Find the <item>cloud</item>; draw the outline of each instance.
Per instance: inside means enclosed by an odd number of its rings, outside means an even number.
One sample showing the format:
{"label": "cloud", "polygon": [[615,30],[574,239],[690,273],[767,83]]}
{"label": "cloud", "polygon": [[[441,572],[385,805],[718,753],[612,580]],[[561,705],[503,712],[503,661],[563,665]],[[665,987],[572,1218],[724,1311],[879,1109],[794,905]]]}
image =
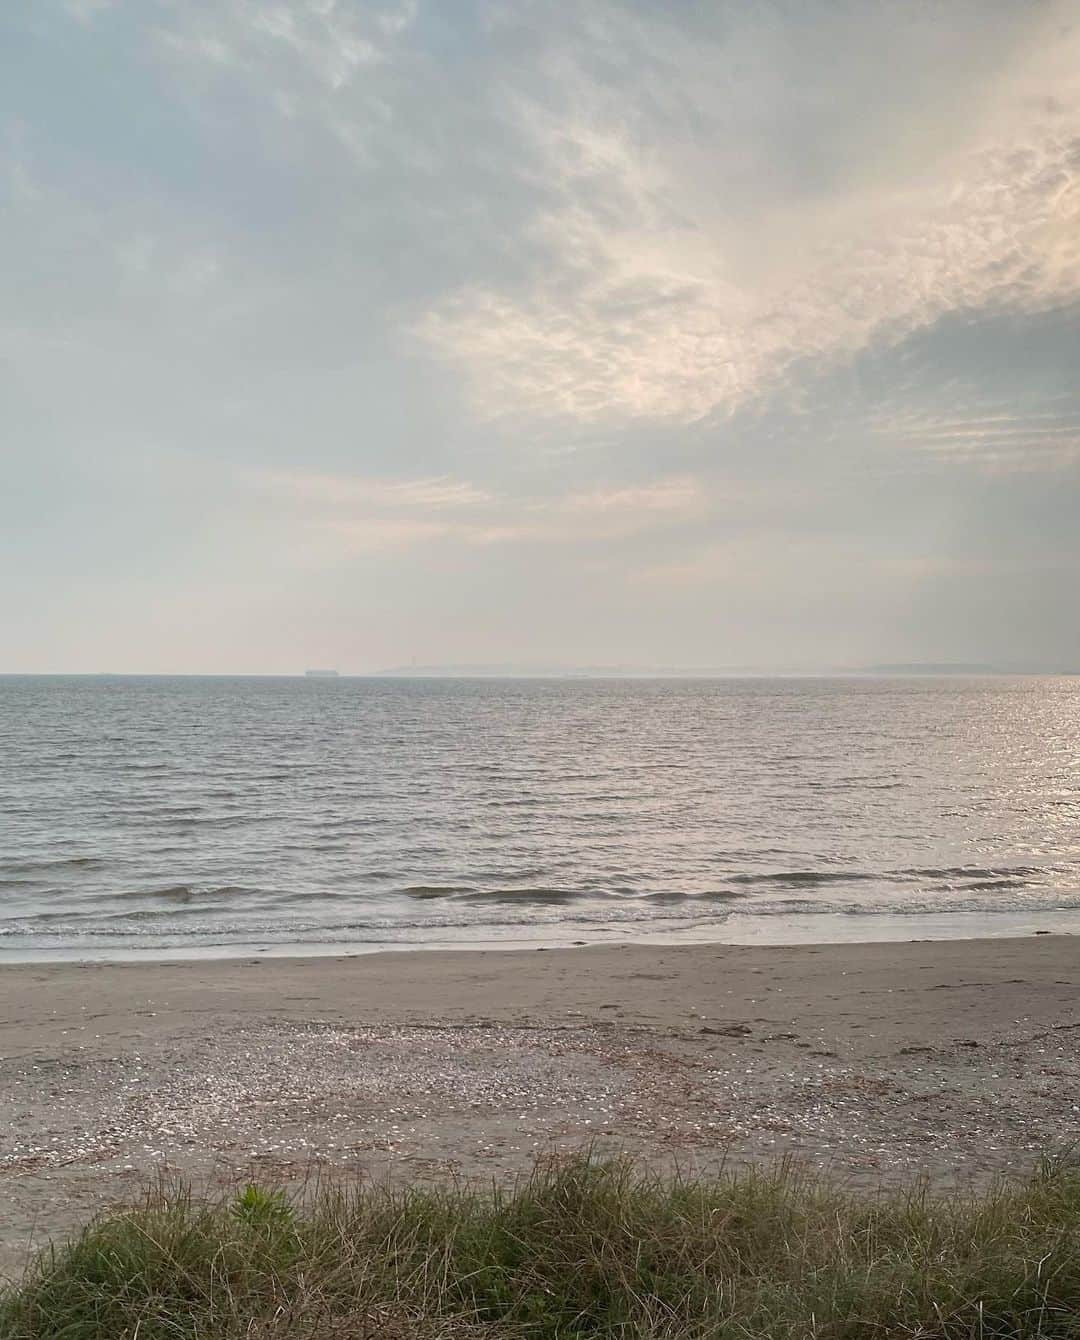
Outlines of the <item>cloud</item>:
{"label": "cloud", "polygon": [[114,8],[119,0],[63,0],[63,7],[65,12],[82,24],[92,23],[98,15]]}
{"label": "cloud", "polygon": [[[155,32],[161,49],[174,60],[265,75],[274,69],[284,84],[298,76],[312,89],[333,95],[350,86],[364,70],[388,60],[390,47],[410,28],[418,12],[415,0],[375,7],[347,4],[332,0],[230,0],[209,4],[197,1],[175,9]],[[267,90],[280,97],[279,108],[288,114],[297,108],[285,88]]]}
{"label": "cloud", "polygon": [[645,486],[599,489],[568,495],[561,503],[562,509],[569,512],[607,516],[617,515],[647,517],[655,515],[672,514],[685,516],[699,510],[703,502],[703,492],[699,481],[686,477],[659,479]]}
{"label": "cloud", "polygon": [[[587,422],[652,418],[686,422],[729,411],[775,387],[799,360],[841,361],[876,343],[892,343],[960,308],[1039,310],[1080,299],[1080,24],[1057,32],[1047,10],[1025,40],[995,55],[995,100],[987,107],[981,86],[953,86],[964,131],[943,150],[933,143],[935,122],[907,127],[921,143],[922,157],[880,143],[878,152],[897,157],[899,171],[886,185],[862,163],[811,187],[798,174],[751,209],[732,197],[749,171],[744,145],[731,141],[731,35],[719,32],[692,53],[674,24],[623,33],[615,10],[603,30],[620,64],[633,71],[617,98],[597,96],[571,40],[553,61],[565,97],[560,107],[523,93],[514,100],[516,125],[539,159],[549,198],[530,224],[528,241],[541,258],[527,280],[515,285],[468,284],[435,305],[415,326],[419,336],[470,379],[477,409],[488,417],[557,416]],[[689,125],[664,112],[662,90],[713,70],[714,78]],[[734,54],[772,47],[776,34],[752,26]],[[826,115],[810,111],[820,136],[850,134]],[[851,54],[866,28],[848,10]],[[870,91],[861,112],[869,127],[881,114]],[[801,71],[805,92],[816,92],[814,75]],[[942,28],[939,15],[921,20],[929,32]],[[797,44],[803,28],[792,22],[787,40]],[[774,92],[768,83],[756,91],[763,100]],[[808,141],[801,149],[829,153]]]}
{"label": "cloud", "polygon": [[973,467],[989,472],[1011,474],[1021,471],[1046,471],[1063,470],[1080,463],[1080,409],[1069,403],[1056,412],[1018,414],[1007,412],[965,414],[913,413],[873,425],[876,432],[902,442],[907,450],[930,458],[936,466]]}
{"label": "cloud", "polygon": [[600,543],[639,540],[651,533],[701,517],[708,503],[699,481],[686,477],[662,478],[638,487],[607,487],[543,497],[500,494],[452,478],[394,479],[257,471],[242,473],[235,482],[247,508],[263,499],[281,520],[283,528],[322,562],[346,553],[375,552],[442,542],[472,546],[513,545],[591,548]]}
{"label": "cloud", "polygon": [[258,484],[301,502],[348,508],[359,506],[391,511],[415,510],[425,512],[457,511],[485,506],[492,501],[490,494],[464,481],[456,481],[445,477],[414,480],[392,480],[276,472],[258,476]]}

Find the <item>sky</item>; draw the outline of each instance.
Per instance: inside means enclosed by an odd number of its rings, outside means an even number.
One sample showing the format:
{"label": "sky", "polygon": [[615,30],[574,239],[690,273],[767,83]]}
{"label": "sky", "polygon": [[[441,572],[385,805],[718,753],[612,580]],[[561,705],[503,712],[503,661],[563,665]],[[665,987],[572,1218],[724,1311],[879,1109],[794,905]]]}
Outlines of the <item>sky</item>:
{"label": "sky", "polygon": [[1080,668],[1080,3],[1076,0],[758,0],[641,0],[4,0],[0,19],[0,671],[293,672],[320,665],[358,674],[403,665],[810,668],[927,660]]}

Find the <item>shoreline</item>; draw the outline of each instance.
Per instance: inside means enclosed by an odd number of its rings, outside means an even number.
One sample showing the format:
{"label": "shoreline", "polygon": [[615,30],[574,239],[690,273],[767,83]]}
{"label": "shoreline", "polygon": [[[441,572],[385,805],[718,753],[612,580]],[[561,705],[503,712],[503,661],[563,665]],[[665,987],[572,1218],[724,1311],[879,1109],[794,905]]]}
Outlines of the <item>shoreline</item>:
{"label": "shoreline", "polygon": [[148,963],[24,963],[0,968],[0,1191],[8,1207],[0,1233],[0,1274],[19,1270],[29,1245],[69,1231],[106,1205],[130,1200],[164,1166],[213,1191],[244,1179],[297,1184],[313,1172],[363,1178],[511,1180],[539,1153],[594,1147],[628,1152],[658,1167],[711,1168],[791,1155],[857,1184],[897,1183],[925,1173],[941,1185],[981,1185],[999,1174],[1025,1172],[1042,1151],[1080,1138],[1080,961],[1072,936],[788,946],[625,945],[524,952],[497,949]]}
{"label": "shoreline", "polygon": [[256,956],[275,959],[341,959],[384,954],[421,953],[521,952],[577,948],[666,947],[795,947],[993,940],[1052,935],[1080,935],[1080,909],[1047,909],[1022,911],[899,912],[877,913],[863,911],[778,914],[733,913],[704,932],[699,924],[679,930],[647,931],[627,937],[622,927],[600,935],[591,927],[547,935],[548,926],[532,937],[501,936],[493,940],[461,938],[381,941],[295,941],[270,944],[256,937],[247,942],[141,948],[135,947],[91,949],[83,946],[43,950],[39,947],[13,948],[0,944],[0,968],[23,965],[232,962]]}

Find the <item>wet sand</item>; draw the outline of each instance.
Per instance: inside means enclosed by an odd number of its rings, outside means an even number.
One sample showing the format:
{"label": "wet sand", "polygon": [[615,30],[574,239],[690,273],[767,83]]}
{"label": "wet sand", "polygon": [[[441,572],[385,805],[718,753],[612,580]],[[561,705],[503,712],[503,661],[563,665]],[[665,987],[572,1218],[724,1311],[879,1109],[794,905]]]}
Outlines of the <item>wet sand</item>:
{"label": "wet sand", "polygon": [[1080,939],[1054,935],[1017,939],[791,947],[631,946],[562,950],[393,953],[350,957],[143,964],[29,964],[0,967],[0,1273],[15,1273],[35,1246],[134,1194],[164,1164],[212,1190],[251,1176],[289,1181],[326,1169],[361,1177],[513,1177],[539,1152],[592,1146],[630,1151],[655,1164],[707,1168],[791,1153],[860,1185],[901,1180],[925,1172],[943,1184],[980,1184],[1000,1172],[1023,1172],[1039,1153],[1080,1139]]}

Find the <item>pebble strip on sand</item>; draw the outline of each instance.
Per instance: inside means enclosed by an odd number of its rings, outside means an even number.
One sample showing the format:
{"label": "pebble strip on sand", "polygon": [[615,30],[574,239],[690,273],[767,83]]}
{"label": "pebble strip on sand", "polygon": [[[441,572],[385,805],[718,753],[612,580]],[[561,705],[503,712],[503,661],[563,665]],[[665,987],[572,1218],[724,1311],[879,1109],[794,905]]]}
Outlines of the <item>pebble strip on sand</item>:
{"label": "pebble strip on sand", "polygon": [[258,1164],[284,1173],[312,1161],[355,1166],[397,1159],[480,1173],[495,1162],[518,1169],[537,1151],[587,1142],[652,1155],[738,1157],[791,1153],[857,1174],[884,1175],[928,1168],[979,1173],[1019,1165],[1042,1149],[1080,1138],[1080,1034],[1071,1030],[1038,1039],[1009,1038],[991,1047],[912,1048],[881,1073],[807,1046],[793,1034],[758,1034],[748,1028],[727,1031],[721,1043],[695,1036],[589,1024],[567,1027],[250,1024],[125,1055],[97,1055],[87,1043],[57,1060],[14,1059],[2,1063],[0,1179],[80,1165],[145,1170],[165,1162],[181,1170],[214,1162],[237,1171]]}

